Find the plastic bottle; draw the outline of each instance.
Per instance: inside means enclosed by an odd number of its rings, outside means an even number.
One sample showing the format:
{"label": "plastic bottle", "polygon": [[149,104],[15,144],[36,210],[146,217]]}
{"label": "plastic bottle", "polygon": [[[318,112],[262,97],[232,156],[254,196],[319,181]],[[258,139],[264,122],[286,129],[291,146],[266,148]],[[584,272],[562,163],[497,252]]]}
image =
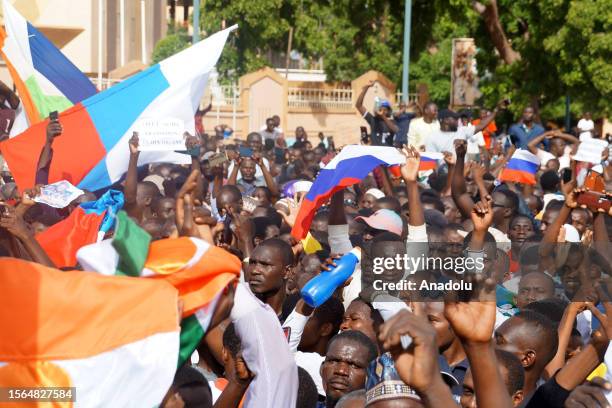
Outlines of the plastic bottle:
{"label": "plastic bottle", "polygon": [[374,111],[377,112],[379,111],[381,103],[381,98],[377,96],[374,99]]}
{"label": "plastic bottle", "polygon": [[360,248],[355,248],[336,261],[336,267],[328,271],[322,272],[307,283],[301,291],[301,295],[304,301],[311,307],[318,307],[331,297],[336,289],[346,281],[353,273],[357,264],[360,262],[361,254]]}

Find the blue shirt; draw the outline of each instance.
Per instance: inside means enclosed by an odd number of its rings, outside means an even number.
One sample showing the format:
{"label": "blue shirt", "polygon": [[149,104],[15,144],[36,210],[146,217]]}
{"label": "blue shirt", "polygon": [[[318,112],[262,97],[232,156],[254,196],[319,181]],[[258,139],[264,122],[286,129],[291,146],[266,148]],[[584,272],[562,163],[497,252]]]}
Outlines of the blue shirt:
{"label": "blue shirt", "polygon": [[[518,123],[511,126],[508,132],[515,145],[519,148],[526,149],[529,142],[536,137],[540,135],[545,131],[543,127],[537,123],[533,123],[531,128],[527,128],[526,124]],[[549,142],[546,140],[543,142],[546,148]]]}
{"label": "blue shirt", "polygon": [[412,113],[407,113],[405,112],[394,116],[395,121],[398,126],[399,130],[395,137],[395,146],[405,145],[407,142],[407,134],[409,129],[409,125],[411,120],[417,116]]}

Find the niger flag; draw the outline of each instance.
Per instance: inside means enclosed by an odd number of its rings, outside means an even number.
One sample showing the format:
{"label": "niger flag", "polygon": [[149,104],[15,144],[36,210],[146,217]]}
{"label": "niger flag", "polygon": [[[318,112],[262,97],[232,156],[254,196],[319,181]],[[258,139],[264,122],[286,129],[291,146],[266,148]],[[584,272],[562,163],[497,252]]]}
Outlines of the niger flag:
{"label": "niger flag", "polygon": [[88,272],[74,271],[64,272],[14,258],[0,258],[0,285],[2,292],[0,299],[0,322],[2,329],[0,345],[0,384],[4,387],[73,387],[77,403],[67,402],[52,404],[58,407],[153,407],[160,403],[173,380],[179,348],[178,291],[164,280],[138,279],[116,276],[104,276]]}
{"label": "niger flag", "polygon": [[162,280],[168,282],[177,289],[184,306],[181,325],[181,347],[179,361],[179,366],[192,354],[207,330],[218,299],[223,290],[231,282],[240,276],[241,262],[237,257],[222,249],[211,245],[201,239],[184,237],[161,240],[150,242],[150,236],[130,219],[123,210],[117,214],[115,233],[113,238],[83,247],[77,252],[77,259],[84,269],[106,275],[124,275],[147,280]]}

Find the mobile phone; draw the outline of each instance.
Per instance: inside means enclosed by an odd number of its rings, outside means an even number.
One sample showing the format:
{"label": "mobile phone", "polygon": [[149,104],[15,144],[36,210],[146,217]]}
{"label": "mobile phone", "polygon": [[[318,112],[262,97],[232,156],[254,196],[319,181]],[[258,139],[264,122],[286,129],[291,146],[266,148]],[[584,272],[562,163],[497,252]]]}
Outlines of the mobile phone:
{"label": "mobile phone", "polygon": [[605,194],[593,191],[587,191],[582,193],[578,194],[576,202],[580,205],[586,205],[588,209],[595,212],[601,209],[606,213],[608,213],[612,203],[611,202],[609,197]]}
{"label": "mobile phone", "polygon": [[367,128],[365,126],[361,126],[360,129],[361,140],[363,143],[367,143],[369,141],[369,137],[367,132]]}
{"label": "mobile phone", "polygon": [[564,183],[567,183],[571,181],[572,175],[572,170],[569,168],[565,168],[561,170],[561,177]]}
{"label": "mobile phone", "polygon": [[52,111],[51,113],[50,111],[49,117],[50,121],[58,121],[58,111]]}
{"label": "mobile phone", "polygon": [[252,157],[253,153],[253,149],[252,149],[248,147],[240,146],[239,149],[239,153],[241,157]]}

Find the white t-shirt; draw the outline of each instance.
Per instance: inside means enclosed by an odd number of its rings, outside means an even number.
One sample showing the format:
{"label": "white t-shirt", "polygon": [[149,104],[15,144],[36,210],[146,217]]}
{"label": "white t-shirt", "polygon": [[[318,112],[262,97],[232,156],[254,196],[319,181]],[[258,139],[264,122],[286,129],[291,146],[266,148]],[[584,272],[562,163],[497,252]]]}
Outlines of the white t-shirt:
{"label": "white t-shirt", "polygon": [[282,326],[284,329],[288,328],[288,342],[290,350],[294,353],[295,360],[297,365],[307,371],[310,375],[317,388],[319,394],[324,396],[325,393],[320,372],[321,365],[325,357],[313,352],[302,352],[297,350],[303,334],[304,328],[310,316],[303,316],[294,309],[290,315],[286,319]]}
{"label": "white t-shirt", "polygon": [[540,166],[543,170],[546,166],[547,162],[553,159],[557,159],[560,164],[560,169],[569,168],[571,163],[570,154],[573,149],[569,146],[565,146],[564,154],[560,157],[556,157],[552,154],[542,149],[538,149],[536,156],[540,159]]}
{"label": "white t-shirt", "polygon": [[263,126],[258,133],[265,139],[271,139],[275,140],[279,137],[283,137],[283,132],[282,128],[278,127],[275,127],[272,132],[268,132],[266,126]]}
{"label": "white t-shirt", "polygon": [[589,119],[589,120],[583,118],[578,122],[577,126],[579,130],[581,130],[580,136],[580,140],[581,142],[592,137],[592,131],[594,128],[594,123],[593,121]]}
{"label": "white t-shirt", "polygon": [[439,132],[440,126],[439,121],[434,119],[431,123],[426,123],[424,119],[425,118],[422,117],[411,120],[407,136],[407,143],[419,149],[421,146],[426,145],[431,138],[433,134]]}
{"label": "white t-shirt", "polygon": [[479,132],[467,137],[468,144],[467,145],[467,154],[479,154],[480,152],[480,147],[484,147],[486,146],[483,134],[482,132]]}
{"label": "white t-shirt", "polygon": [[454,140],[468,140],[474,136],[475,125],[470,124],[457,129],[458,130],[454,132],[437,131],[432,134],[426,146],[426,151],[433,152],[450,152],[455,156]]}
{"label": "white t-shirt", "polygon": [[[255,176],[256,180],[260,181],[264,181],[263,174],[263,173],[259,165],[256,165],[256,169]],[[263,162],[267,169],[270,170],[270,165],[268,159],[264,157],[262,157]],[[232,161],[229,166],[228,171],[228,175],[231,174],[234,166],[234,161]],[[237,181],[242,179],[242,175],[239,169],[237,177]]]}

